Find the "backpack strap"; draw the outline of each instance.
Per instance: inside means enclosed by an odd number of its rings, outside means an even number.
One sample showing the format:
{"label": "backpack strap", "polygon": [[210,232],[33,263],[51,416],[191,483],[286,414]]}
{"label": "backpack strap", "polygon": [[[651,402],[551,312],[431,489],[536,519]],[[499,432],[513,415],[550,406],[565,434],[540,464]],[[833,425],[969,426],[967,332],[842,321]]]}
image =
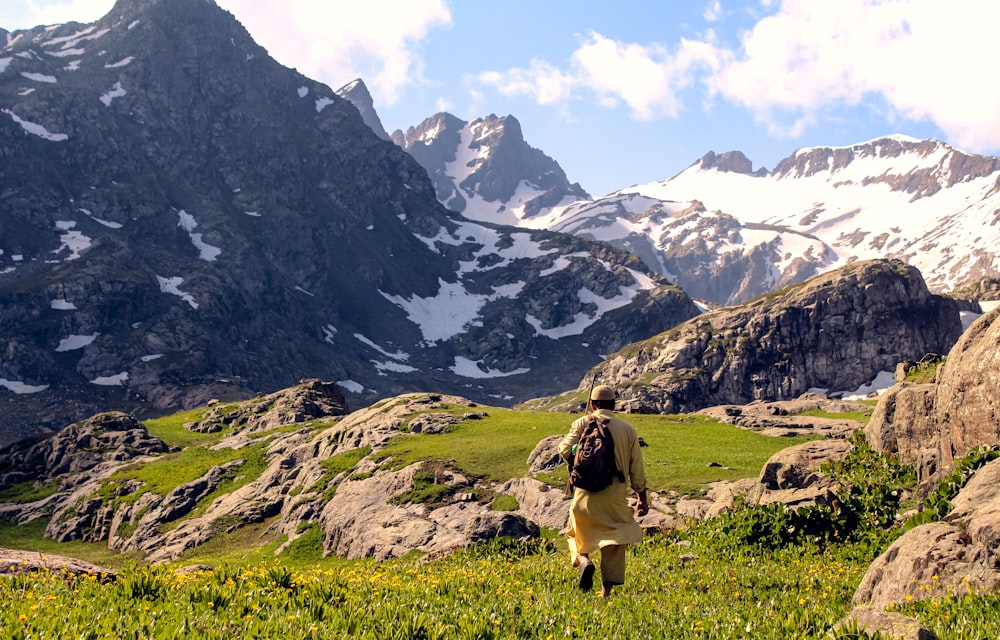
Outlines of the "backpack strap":
{"label": "backpack strap", "polygon": [[[606,417],[602,417],[599,422],[601,428],[607,431],[608,438],[614,445],[614,439],[613,435],[610,431],[609,426],[611,418]],[[626,479],[623,473],[619,468],[617,462],[617,456],[614,456],[614,472],[617,478],[622,482],[626,482]],[[598,422],[598,418],[592,418],[593,422]]]}

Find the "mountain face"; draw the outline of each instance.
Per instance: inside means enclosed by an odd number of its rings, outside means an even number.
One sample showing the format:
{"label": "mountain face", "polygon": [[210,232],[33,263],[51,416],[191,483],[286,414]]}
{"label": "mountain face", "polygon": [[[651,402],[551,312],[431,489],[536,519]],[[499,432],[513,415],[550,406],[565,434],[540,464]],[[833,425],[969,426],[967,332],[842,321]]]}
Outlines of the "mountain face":
{"label": "mountain face", "polygon": [[[919,359],[929,353],[946,353],[963,333],[958,302],[929,292],[917,269],[898,260],[877,260],[855,263],[738,306],[715,309],[648,340],[627,347],[609,357],[594,370],[604,382],[616,388],[622,410],[643,413],[682,413],[722,404],[745,404],[759,400],[789,400],[809,391],[850,393],[872,383],[880,374],[890,378],[898,362]],[[590,373],[578,385],[577,392],[585,392],[592,378]]]}
{"label": "mountain face", "polygon": [[578,184],[571,184],[558,164],[540,151],[529,146],[524,140],[519,122],[512,116],[498,118],[494,114],[468,123],[446,113],[440,113],[403,132],[396,130],[391,139],[408,152],[426,169],[434,184],[438,199],[448,208],[475,220],[540,228],[544,225],[524,225],[520,223],[554,207],[590,197]]}
{"label": "mountain face", "polygon": [[[716,253],[720,256],[733,252],[745,254],[749,248],[762,245],[760,234],[766,229],[777,257],[769,279],[776,284],[794,269],[803,274],[822,271],[859,260],[897,257],[918,268],[932,291],[949,292],[963,285],[1000,274],[1000,257],[995,250],[1000,236],[1000,158],[967,154],[940,142],[893,136],[847,147],[802,149],[779,163],[772,172],[724,169],[703,159],[671,180],[624,189],[619,195],[640,195],[684,207],[697,200],[707,210],[731,215],[742,224],[741,241]],[[808,265],[794,264],[796,257]]]}
{"label": "mountain face", "polygon": [[442,208],[424,169],[398,146],[375,135],[353,106],[326,87],[274,62],[233,17],[208,0],[120,0],[106,17],[91,25],[70,24],[12,32],[0,58],[0,444],[115,407],[138,413],[203,405],[211,398],[243,397],[288,386],[307,376],[337,381],[356,405],[408,390],[430,389],[503,403],[574,385],[581,372],[624,344],[652,335],[699,313],[689,298],[623,251],[578,237],[472,222]]}

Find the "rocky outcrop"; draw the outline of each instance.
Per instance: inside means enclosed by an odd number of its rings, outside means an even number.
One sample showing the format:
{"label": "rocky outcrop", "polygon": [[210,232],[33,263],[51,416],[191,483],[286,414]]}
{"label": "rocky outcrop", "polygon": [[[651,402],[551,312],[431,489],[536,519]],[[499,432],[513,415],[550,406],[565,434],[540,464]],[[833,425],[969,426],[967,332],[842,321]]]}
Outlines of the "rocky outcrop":
{"label": "rocky outcrop", "polygon": [[937,476],[941,461],[941,449],[940,444],[941,426],[934,415],[934,402],[937,389],[934,383],[917,384],[904,382],[891,387],[882,394],[869,422],[863,429],[869,444],[877,451],[897,454],[902,462],[916,468],[919,479],[926,480]]}
{"label": "rocky outcrop", "polygon": [[775,437],[783,436],[816,435],[832,438],[846,438],[865,425],[861,422],[850,418],[841,418],[801,415],[806,411],[819,410],[832,414],[869,411],[871,406],[863,403],[827,398],[824,394],[807,393],[794,400],[768,402],[758,401],[745,405],[722,405],[699,410],[697,414],[714,418],[722,422]]}
{"label": "rocky outcrop", "polygon": [[836,504],[839,492],[845,489],[840,483],[825,475],[820,469],[824,463],[836,462],[845,458],[851,449],[850,443],[842,439],[827,439],[810,441],[778,451],[768,459],[757,478],[747,478],[731,482],[717,482],[710,488],[706,499],[687,500],[679,501],[677,507],[678,512],[698,520],[715,517],[734,508],[739,498],[748,506],[765,505],[779,503],[793,509],[810,506]]}
{"label": "rocky outcrop", "polygon": [[0,456],[0,489],[22,482],[31,481],[39,485],[59,476],[69,476],[93,469],[99,465],[111,463],[121,463],[142,456],[166,453],[170,449],[163,441],[150,435],[143,424],[130,415],[118,412],[100,414],[69,426],[54,435],[26,449],[12,449]]}
{"label": "rocky outcrop", "polygon": [[[872,382],[879,372],[895,370],[897,362],[949,350],[961,334],[961,322],[955,302],[930,293],[916,269],[896,260],[878,260],[855,264],[741,305],[707,312],[649,340],[633,344],[611,355],[582,381],[573,396],[586,392],[594,373],[617,390],[622,411],[660,413],[683,413],[715,405],[794,399],[811,390],[850,391]],[[556,399],[539,403],[548,407],[571,408]]]}
{"label": "rocky outcrop", "polygon": [[283,426],[302,423],[310,420],[334,418],[348,414],[348,406],[341,390],[336,384],[313,379],[301,382],[299,385],[241,403],[237,407],[216,403],[200,420],[185,425],[189,430],[204,433],[212,433],[228,428],[244,436],[273,430]]}
{"label": "rocky outcrop", "polygon": [[916,467],[922,484],[926,486],[953,468],[954,461],[978,446],[1000,444],[1000,320],[1000,308],[980,318],[969,327],[950,351],[943,365],[939,368],[936,383],[914,384],[902,382],[883,394],[864,432],[875,450],[898,454],[903,462]]}

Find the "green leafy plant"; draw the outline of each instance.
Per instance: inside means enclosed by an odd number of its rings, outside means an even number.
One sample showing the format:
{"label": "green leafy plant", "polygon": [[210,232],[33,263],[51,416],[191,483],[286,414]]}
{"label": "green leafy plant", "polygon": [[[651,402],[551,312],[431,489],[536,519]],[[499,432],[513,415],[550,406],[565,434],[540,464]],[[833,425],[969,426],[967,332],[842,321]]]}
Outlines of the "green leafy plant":
{"label": "green leafy plant", "polygon": [[955,467],[952,472],[943,477],[934,490],[923,500],[918,513],[910,517],[905,524],[905,529],[910,529],[916,526],[939,520],[951,512],[953,507],[951,501],[961,490],[975,474],[978,469],[1000,456],[1000,445],[988,445],[984,444],[970,452],[955,462]]}

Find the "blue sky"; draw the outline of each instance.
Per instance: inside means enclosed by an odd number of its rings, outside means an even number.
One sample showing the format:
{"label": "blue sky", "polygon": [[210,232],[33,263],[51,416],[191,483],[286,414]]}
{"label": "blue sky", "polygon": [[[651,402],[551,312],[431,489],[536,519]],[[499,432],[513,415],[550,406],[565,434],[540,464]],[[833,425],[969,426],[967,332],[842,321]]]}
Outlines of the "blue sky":
{"label": "blue sky", "polygon": [[[569,177],[596,197],[633,184],[666,179],[677,174],[708,151],[743,150],[755,167],[771,167],[800,147],[849,145],[892,133],[942,140],[972,153],[1000,155],[1000,85],[994,78],[996,25],[1000,24],[1000,4],[992,0],[649,0],[508,0],[501,2],[426,0],[215,0],[234,15],[278,61],[336,89],[360,76],[369,87],[386,130],[405,129],[442,110],[468,121],[488,114],[513,115],[520,121],[527,142],[557,160]],[[109,11],[114,0],[2,0],[0,25],[8,30],[69,21],[92,22]]]}

